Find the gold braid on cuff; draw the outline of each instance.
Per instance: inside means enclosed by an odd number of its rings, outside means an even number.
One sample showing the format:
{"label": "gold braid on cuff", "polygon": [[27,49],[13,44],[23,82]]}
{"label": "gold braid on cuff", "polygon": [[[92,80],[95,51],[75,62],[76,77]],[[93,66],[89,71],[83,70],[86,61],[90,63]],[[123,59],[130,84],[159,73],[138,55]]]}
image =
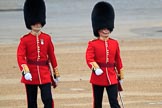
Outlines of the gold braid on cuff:
{"label": "gold braid on cuff", "polygon": [[54,68],[53,71],[54,69],[54,74],[56,77],[60,77],[60,75],[58,69],[59,68]]}
{"label": "gold braid on cuff", "polygon": [[124,79],[124,70],[122,68],[120,71],[120,74],[117,75],[121,78],[119,79]]}
{"label": "gold braid on cuff", "polygon": [[99,68],[98,64],[96,62],[92,62],[90,63],[92,66],[92,70],[95,70]]}

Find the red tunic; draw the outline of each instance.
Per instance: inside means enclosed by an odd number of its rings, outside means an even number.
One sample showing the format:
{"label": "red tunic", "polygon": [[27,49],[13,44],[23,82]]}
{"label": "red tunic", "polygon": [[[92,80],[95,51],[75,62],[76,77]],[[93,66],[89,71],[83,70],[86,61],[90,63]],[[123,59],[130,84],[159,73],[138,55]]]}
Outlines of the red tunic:
{"label": "red tunic", "polygon": [[35,36],[30,33],[26,35],[23,36],[20,40],[20,42],[17,51],[17,59],[20,70],[22,71],[23,69],[21,65],[23,64],[27,64],[28,67],[32,76],[32,81],[28,81],[22,76],[21,82],[27,84],[42,84],[49,83],[51,82],[50,75],[50,70],[48,65],[42,65],[30,64],[27,62],[28,60],[33,61],[48,61],[48,59],[51,63],[53,68],[57,67],[57,63],[56,58],[54,52],[54,46],[51,40],[51,37],[47,34],[40,32],[42,33],[38,36]]}
{"label": "red tunic", "polygon": [[[109,39],[105,41],[98,39],[90,41],[89,41],[87,50],[86,51],[86,60],[89,67],[92,68],[91,64],[89,63],[93,62],[105,64],[107,63],[111,64],[115,64],[117,70],[120,75],[120,70],[123,68],[122,63],[120,55],[120,51],[118,43],[116,40],[109,38]],[[97,76],[94,72],[92,72],[90,80],[91,83],[94,84],[104,86],[113,85],[111,84],[116,84],[118,83],[117,79],[117,75],[114,66],[108,67],[104,67],[100,66],[100,67],[103,71],[103,74],[99,75],[101,76]]]}

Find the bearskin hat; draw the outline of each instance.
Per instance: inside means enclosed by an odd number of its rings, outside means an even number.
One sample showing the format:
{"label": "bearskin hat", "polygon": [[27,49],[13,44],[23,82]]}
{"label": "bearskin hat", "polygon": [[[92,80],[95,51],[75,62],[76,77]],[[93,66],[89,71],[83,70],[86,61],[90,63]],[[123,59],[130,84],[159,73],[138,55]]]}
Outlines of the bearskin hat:
{"label": "bearskin hat", "polygon": [[105,28],[109,29],[111,33],[113,31],[114,25],[114,21],[115,15],[114,10],[111,4],[107,2],[103,1],[100,2],[98,2],[94,7],[92,11],[91,17],[93,32],[96,37],[99,37],[98,30]]}
{"label": "bearskin hat", "polygon": [[44,0],[26,0],[24,4],[24,17],[25,23],[27,28],[31,30],[31,25],[33,25],[37,23],[41,23],[42,27],[46,24],[46,9]]}

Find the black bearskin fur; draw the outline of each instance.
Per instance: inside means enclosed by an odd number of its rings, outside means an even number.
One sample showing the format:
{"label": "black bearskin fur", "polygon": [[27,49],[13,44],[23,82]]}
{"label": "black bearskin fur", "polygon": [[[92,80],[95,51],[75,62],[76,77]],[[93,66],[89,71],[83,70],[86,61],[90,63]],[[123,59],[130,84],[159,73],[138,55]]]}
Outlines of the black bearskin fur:
{"label": "black bearskin fur", "polygon": [[46,9],[44,0],[26,0],[24,4],[24,16],[26,27],[31,30],[31,25],[33,25],[37,23],[41,23],[42,27],[46,24]]}
{"label": "black bearskin fur", "polygon": [[96,37],[99,37],[98,31],[101,29],[102,29],[106,28],[110,30],[110,32],[112,32],[114,28],[114,23],[115,15],[114,10],[111,4],[107,2],[101,1],[102,2],[98,2],[94,7],[91,15],[92,24],[93,32]]}

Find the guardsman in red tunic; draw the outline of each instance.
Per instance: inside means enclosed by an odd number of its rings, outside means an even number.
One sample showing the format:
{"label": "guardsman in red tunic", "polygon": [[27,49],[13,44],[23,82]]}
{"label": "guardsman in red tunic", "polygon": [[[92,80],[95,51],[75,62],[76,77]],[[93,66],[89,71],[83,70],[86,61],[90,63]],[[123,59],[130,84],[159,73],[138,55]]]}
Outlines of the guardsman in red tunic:
{"label": "guardsman in red tunic", "polygon": [[98,2],[94,7],[93,9],[91,19],[92,17],[92,24],[94,35],[98,38],[91,41],[89,41],[88,46],[86,52],[86,60],[88,65],[91,70],[92,68],[92,75],[91,73],[90,83],[92,83],[93,95],[94,100],[93,101],[93,108],[102,108],[102,101],[104,89],[105,87],[107,92],[109,101],[111,108],[120,108],[120,106],[117,99],[118,95],[118,78],[122,79],[124,78],[122,61],[120,55],[120,51],[118,41],[113,39],[109,37],[111,32],[113,31],[114,25],[114,16],[115,18],[114,11],[112,5],[106,2]]}
{"label": "guardsman in red tunic", "polygon": [[[22,77],[21,82],[25,84],[27,97],[28,107],[29,108],[37,108],[37,97],[38,87],[40,88],[41,94],[41,98],[44,105],[44,108],[54,108],[54,103],[52,98],[51,85],[52,80],[53,82],[53,77],[50,77],[53,73],[55,77],[55,81],[59,81],[59,73],[57,67],[57,63],[54,51],[54,46],[51,40],[51,38],[48,34],[41,32],[41,28],[45,25],[46,21],[45,22],[46,17],[46,13],[44,0],[26,0],[24,6],[24,17],[26,26],[31,32],[23,36],[20,40],[17,51],[17,59],[19,67],[22,73]],[[53,72],[51,72],[49,64],[50,63],[53,69]]]}

